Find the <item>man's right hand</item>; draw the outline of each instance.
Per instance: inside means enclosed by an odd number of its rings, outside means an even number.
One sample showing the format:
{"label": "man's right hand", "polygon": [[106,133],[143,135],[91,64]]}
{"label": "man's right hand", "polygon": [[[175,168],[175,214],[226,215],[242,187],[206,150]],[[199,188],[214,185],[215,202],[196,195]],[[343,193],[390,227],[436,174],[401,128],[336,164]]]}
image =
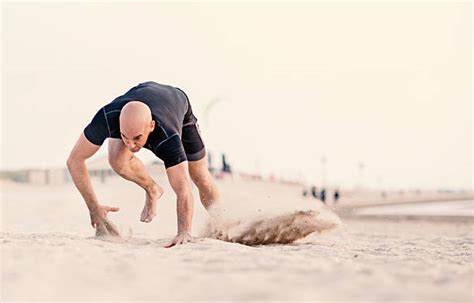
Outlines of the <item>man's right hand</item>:
{"label": "man's right hand", "polygon": [[88,159],[99,150],[100,146],[92,143],[86,138],[83,132],[82,132],[67,160],[67,166],[75,185],[78,189],[87,205],[90,212],[91,224],[96,230],[96,236],[105,235],[120,236],[118,229],[107,217],[107,213],[111,211],[115,212],[119,210],[117,207],[102,206],[98,204],[98,200],[94,192],[85,162]]}
{"label": "man's right hand", "polygon": [[91,224],[96,230],[96,236],[108,235],[121,237],[119,231],[116,225],[110,221],[107,217],[108,212],[115,212],[119,211],[119,207],[102,206],[100,205],[94,209],[90,211]]}

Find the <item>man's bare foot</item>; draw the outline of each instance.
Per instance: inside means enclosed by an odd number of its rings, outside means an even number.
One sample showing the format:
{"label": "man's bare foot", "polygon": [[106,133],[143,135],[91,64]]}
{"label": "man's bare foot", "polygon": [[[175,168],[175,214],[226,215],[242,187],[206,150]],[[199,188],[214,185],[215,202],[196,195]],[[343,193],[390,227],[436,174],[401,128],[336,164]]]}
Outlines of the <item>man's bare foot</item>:
{"label": "man's bare foot", "polygon": [[144,207],[142,211],[140,221],[143,222],[148,223],[152,221],[152,220],[156,215],[156,204],[158,199],[162,196],[163,192],[164,192],[162,188],[155,183],[154,184],[150,190],[146,191],[146,199]]}

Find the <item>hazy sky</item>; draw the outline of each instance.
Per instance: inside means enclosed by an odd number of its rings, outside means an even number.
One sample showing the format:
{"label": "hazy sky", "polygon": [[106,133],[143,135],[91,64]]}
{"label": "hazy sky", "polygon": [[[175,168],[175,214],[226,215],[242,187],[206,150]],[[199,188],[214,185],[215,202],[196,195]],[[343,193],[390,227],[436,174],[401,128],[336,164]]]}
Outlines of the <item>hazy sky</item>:
{"label": "hazy sky", "polygon": [[[1,169],[62,166],[77,137],[99,108],[138,83],[151,80],[181,87],[188,93],[201,126],[208,149],[215,152],[225,151],[233,167],[238,170],[270,172],[320,182],[322,174],[321,157],[326,156],[327,182],[351,186],[357,184],[386,187],[441,187],[472,188],[472,48],[471,3],[280,3],[104,3],[3,3],[2,8],[2,42]],[[219,102],[205,115],[206,104],[217,98]],[[138,154],[145,160],[152,158],[151,152],[145,151]],[[360,161],[366,165],[360,177],[358,168]]]}

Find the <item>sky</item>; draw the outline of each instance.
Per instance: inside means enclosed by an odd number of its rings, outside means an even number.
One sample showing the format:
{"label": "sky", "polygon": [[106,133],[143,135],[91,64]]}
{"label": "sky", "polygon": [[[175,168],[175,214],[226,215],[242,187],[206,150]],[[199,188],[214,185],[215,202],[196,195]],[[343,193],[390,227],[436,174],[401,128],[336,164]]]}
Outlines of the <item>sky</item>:
{"label": "sky", "polygon": [[[235,170],[277,175],[319,184],[384,188],[434,188],[473,189],[472,76],[472,8],[469,2],[378,3],[374,2],[262,2],[220,3],[115,2],[77,3],[37,2],[24,3],[2,2],[1,136],[0,169],[64,167],[67,156],[81,132],[98,109],[138,83],[151,80],[180,87],[188,94],[199,122],[207,148],[216,160],[223,151]],[[154,160],[150,151],[142,151],[137,155],[145,161]],[[102,148],[96,156],[106,155],[106,148]]]}

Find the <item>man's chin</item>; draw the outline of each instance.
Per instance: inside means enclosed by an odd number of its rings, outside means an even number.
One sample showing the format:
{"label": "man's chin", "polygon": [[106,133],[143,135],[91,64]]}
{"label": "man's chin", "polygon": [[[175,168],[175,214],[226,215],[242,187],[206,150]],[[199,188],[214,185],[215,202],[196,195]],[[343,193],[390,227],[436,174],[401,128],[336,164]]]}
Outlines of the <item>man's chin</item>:
{"label": "man's chin", "polygon": [[137,153],[136,152],[140,151],[141,148],[137,148],[139,149],[133,149],[129,150],[133,153]]}

